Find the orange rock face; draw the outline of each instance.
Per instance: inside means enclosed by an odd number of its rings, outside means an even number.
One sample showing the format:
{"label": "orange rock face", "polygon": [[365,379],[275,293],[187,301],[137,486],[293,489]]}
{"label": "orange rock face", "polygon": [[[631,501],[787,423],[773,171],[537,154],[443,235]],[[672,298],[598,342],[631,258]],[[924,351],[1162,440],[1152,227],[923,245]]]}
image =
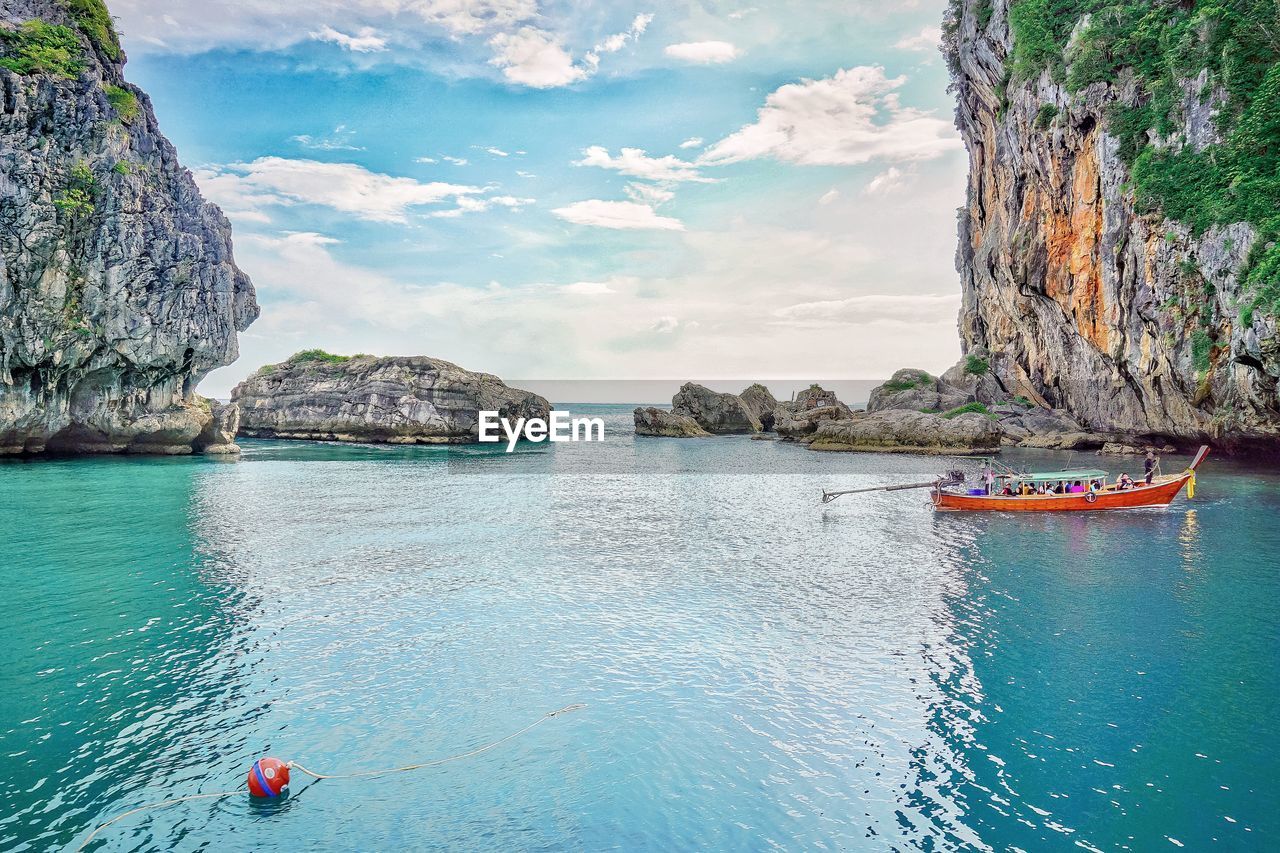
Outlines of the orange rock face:
{"label": "orange rock face", "polygon": [[1072,163],[1069,188],[1064,185],[1057,197],[1066,203],[1066,210],[1046,198],[1043,210],[1043,224],[1048,260],[1045,291],[1056,300],[1073,320],[1077,331],[1101,352],[1108,352],[1109,343],[1099,246],[1103,225],[1103,205],[1095,148],[1096,132],[1086,137],[1084,146]]}

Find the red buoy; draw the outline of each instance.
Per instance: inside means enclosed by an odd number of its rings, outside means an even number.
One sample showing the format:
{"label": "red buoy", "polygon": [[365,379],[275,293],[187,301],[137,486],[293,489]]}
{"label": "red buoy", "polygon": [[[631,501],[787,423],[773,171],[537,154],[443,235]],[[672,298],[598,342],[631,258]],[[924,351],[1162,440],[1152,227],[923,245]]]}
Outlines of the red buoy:
{"label": "red buoy", "polygon": [[290,771],[287,764],[274,757],[265,757],[254,762],[248,774],[248,788],[251,796],[265,798],[273,798],[278,797],[285,793],[289,783]]}

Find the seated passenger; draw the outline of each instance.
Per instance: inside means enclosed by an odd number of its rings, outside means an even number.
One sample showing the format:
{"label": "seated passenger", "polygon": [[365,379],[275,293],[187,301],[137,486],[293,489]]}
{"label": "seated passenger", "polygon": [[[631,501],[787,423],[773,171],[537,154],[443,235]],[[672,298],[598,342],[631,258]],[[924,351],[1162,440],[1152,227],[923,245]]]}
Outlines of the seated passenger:
{"label": "seated passenger", "polygon": [[1083,493],[1085,490],[1081,482],[1076,480],[1072,485],[1070,489],[1071,493]]}
{"label": "seated passenger", "polygon": [[1006,482],[1000,494],[1003,496],[1013,496],[1014,494],[1013,490],[1010,484]]}
{"label": "seated passenger", "polygon": [[1134,484],[1132,478],[1126,473],[1122,473],[1118,478],[1116,486],[1117,490],[1124,490],[1131,489]]}
{"label": "seated passenger", "polygon": [[1020,486],[1019,490],[1019,494],[1023,496],[1030,496],[1033,492],[1033,488],[1029,482],[1023,482]]}

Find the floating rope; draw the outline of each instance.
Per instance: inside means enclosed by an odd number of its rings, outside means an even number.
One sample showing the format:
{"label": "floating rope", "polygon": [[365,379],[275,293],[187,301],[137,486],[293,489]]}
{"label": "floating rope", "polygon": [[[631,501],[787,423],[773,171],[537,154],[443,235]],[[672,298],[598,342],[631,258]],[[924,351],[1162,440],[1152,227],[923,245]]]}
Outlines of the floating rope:
{"label": "floating rope", "polygon": [[77,853],[85,848],[100,832],[113,824],[130,816],[146,810],[163,807],[193,800],[202,799],[223,798],[238,794],[245,790],[243,785],[234,790],[216,793],[210,793],[198,794],[145,804],[123,813],[97,827],[80,845],[77,849]]}
{"label": "floating rope", "polygon": [[[398,767],[345,774],[319,774],[292,760],[286,765],[318,780],[331,779],[349,779],[403,772],[438,766],[482,754],[523,735],[552,718],[585,708],[586,704],[577,703],[549,712],[523,728],[504,737],[467,752]],[[169,806],[200,799],[219,799],[243,793],[246,786],[241,784],[237,789],[221,792],[196,794],[144,804],[121,814],[102,824],[92,831],[77,848],[77,853],[85,849],[96,836],[108,827],[132,815],[148,810]]]}
{"label": "floating rope", "polygon": [[547,714],[525,727],[507,736],[468,752],[399,767],[344,774],[320,774],[312,771],[295,761],[289,761],[288,766],[318,780],[331,779],[346,779],[361,778],[409,771],[438,766],[455,761],[473,757],[493,749],[528,732],[547,720],[559,715],[585,708],[585,704],[574,704]]}

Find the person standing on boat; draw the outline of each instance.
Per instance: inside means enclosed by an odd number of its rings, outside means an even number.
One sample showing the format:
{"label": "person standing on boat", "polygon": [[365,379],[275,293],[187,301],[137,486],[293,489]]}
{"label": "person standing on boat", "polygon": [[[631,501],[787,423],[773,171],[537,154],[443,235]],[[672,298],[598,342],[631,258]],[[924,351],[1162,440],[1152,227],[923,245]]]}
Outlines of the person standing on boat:
{"label": "person standing on boat", "polygon": [[1154,449],[1149,448],[1144,461],[1145,481],[1146,485],[1151,485],[1153,480],[1155,471],[1159,464],[1159,457],[1155,454]]}
{"label": "person standing on boat", "polygon": [[989,460],[983,469],[983,476],[987,495],[992,495],[994,491],[995,474]]}

